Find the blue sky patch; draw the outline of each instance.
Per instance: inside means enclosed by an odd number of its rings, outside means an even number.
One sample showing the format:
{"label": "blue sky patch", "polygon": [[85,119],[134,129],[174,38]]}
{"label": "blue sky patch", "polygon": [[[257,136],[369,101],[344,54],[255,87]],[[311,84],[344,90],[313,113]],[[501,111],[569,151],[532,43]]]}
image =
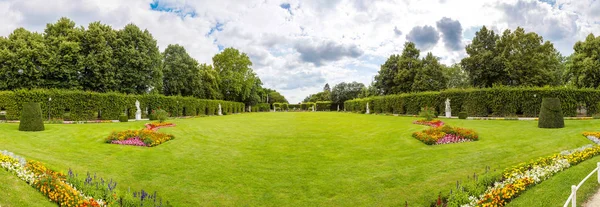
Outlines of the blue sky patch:
{"label": "blue sky patch", "polygon": [[211,35],[216,31],[222,31],[223,29],[224,24],[219,22],[218,22],[214,25],[216,26],[211,27],[210,30],[205,36],[207,36],[207,37]]}
{"label": "blue sky patch", "polygon": [[150,5],[151,10],[155,11],[166,12],[174,13],[181,17],[181,18],[188,17],[196,17],[196,12],[193,8],[186,5],[172,5],[161,3],[160,0],[154,0]]}
{"label": "blue sky patch", "polygon": [[291,14],[289,15],[293,15],[293,14],[291,10],[291,5],[288,3],[283,3],[279,6],[282,8],[286,10]]}

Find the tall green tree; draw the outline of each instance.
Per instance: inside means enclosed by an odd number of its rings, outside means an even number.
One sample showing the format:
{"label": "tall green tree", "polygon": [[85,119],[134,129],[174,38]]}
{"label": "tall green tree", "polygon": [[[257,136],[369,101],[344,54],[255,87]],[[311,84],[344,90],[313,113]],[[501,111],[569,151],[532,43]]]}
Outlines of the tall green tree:
{"label": "tall green tree", "polygon": [[140,28],[133,24],[129,24],[117,32],[118,39],[115,53],[117,62],[116,67],[116,77],[120,92],[127,93],[138,94],[151,92],[158,93],[162,90],[162,83],[161,56],[156,41],[150,33],[146,30],[142,31]]}
{"label": "tall green tree", "polygon": [[396,84],[395,80],[398,73],[398,67],[400,56],[398,55],[391,55],[384,64],[380,66],[380,69],[375,77],[374,85],[378,90],[382,91],[384,95],[393,94],[398,91],[393,90],[396,88]]}
{"label": "tall green tree", "polygon": [[200,66],[199,64],[199,73],[201,81],[200,90],[202,90],[202,94],[204,94],[203,98],[210,99],[222,99],[223,97],[219,88],[219,85],[220,81],[218,72],[210,65],[205,64],[201,64]]}
{"label": "tall green tree", "polygon": [[442,65],[442,71],[447,80],[446,88],[467,88],[470,86],[468,74],[462,68],[460,64],[452,64],[454,65],[448,66]]}
{"label": "tall green tree", "polygon": [[569,73],[571,83],[577,87],[582,88],[596,88],[600,87],[600,36],[597,37],[593,34],[589,34],[584,41],[578,41],[574,46],[574,52],[572,55],[571,59],[567,61],[567,66]]}
{"label": "tall green tree", "polygon": [[438,91],[446,88],[447,80],[443,73],[442,69],[442,65],[438,62],[438,58],[434,56],[430,51],[422,61],[422,67],[416,70],[416,72],[412,86],[412,91],[416,92],[427,91]]}
{"label": "tall green tree", "polygon": [[504,70],[503,64],[497,59],[499,53],[496,48],[496,43],[500,37],[492,30],[488,30],[484,25],[475,35],[475,36],[470,44],[466,46],[466,53],[469,55],[461,60],[461,65],[468,74],[471,84],[476,87],[491,87],[495,84],[499,84],[506,83],[506,73]]}
{"label": "tall green tree", "polygon": [[557,83],[559,78],[558,76],[560,68],[560,54],[548,40],[544,42],[543,38],[534,32],[526,33],[523,28],[518,27],[514,32],[507,30],[503,33],[502,37],[497,41],[497,48],[499,55],[497,58],[502,62],[506,76],[507,81],[506,85],[515,86],[540,86],[553,85]]}
{"label": "tall green tree", "polygon": [[415,44],[411,42],[406,42],[401,55],[391,55],[381,67],[378,74],[375,77],[374,85],[383,95],[411,92],[416,72],[421,66],[421,61],[419,58],[420,51],[417,49]]}
{"label": "tall green tree", "polygon": [[365,87],[363,83],[359,83],[354,81],[355,82],[347,83],[343,82],[336,85],[332,88],[331,97],[333,103],[343,105],[344,102],[358,97],[362,91]]}
{"label": "tall green tree", "polygon": [[251,94],[251,91],[256,82],[256,75],[251,68],[252,63],[247,55],[238,51],[237,49],[231,48],[226,48],[221,53],[217,54],[213,57],[213,63],[215,70],[219,73],[220,81],[219,87],[225,100],[242,102],[249,98]]}
{"label": "tall green tree", "polygon": [[163,54],[163,62],[162,66],[163,80],[163,95],[170,95],[193,96],[201,98],[205,97],[204,91],[201,87],[201,76],[198,62],[188,54],[183,46],[177,45],[168,45]]}
{"label": "tall green tree", "polygon": [[418,70],[422,67],[422,63],[419,58],[420,50],[417,49],[415,44],[411,42],[406,42],[404,48],[404,49],[398,63],[398,73],[395,79],[396,87],[392,89],[398,93],[404,93],[408,92],[413,91],[413,86],[415,77]]}
{"label": "tall green tree", "polygon": [[81,39],[83,36],[84,29],[75,27],[75,22],[67,18],[63,17],[53,24],[47,24],[46,28],[44,31],[44,39],[49,53],[48,66],[43,72],[44,76],[44,83],[45,87],[50,88],[81,89],[80,83],[81,75],[80,65],[79,61],[82,59],[81,52]]}
{"label": "tall green tree", "polygon": [[48,61],[49,57],[47,48],[42,35],[38,33],[31,32],[23,28],[18,28],[11,33],[7,38],[0,38],[0,90],[10,90],[24,88],[30,89],[35,88],[40,88],[44,87],[44,72],[48,67]]}
{"label": "tall green tree", "polygon": [[80,43],[82,56],[79,62],[79,67],[82,71],[82,77],[79,83],[84,90],[101,92],[118,91],[119,85],[117,84],[115,62],[116,57],[113,50],[115,49],[117,38],[117,33],[108,25],[103,24],[99,22],[93,22],[88,25],[88,29],[84,31]]}

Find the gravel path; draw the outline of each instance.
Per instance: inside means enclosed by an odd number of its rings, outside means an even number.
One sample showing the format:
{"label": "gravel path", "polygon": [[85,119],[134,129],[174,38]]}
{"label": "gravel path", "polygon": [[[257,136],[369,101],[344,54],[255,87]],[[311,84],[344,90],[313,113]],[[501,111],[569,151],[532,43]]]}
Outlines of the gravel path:
{"label": "gravel path", "polygon": [[581,206],[585,207],[600,207],[600,190],[587,201]]}

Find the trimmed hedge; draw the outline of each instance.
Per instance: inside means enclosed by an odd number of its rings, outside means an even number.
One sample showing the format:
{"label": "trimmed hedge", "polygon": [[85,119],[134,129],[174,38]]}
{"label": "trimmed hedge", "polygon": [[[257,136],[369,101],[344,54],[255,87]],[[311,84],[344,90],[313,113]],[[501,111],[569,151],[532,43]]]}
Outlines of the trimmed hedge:
{"label": "trimmed hedge", "polygon": [[468,116],[466,112],[459,112],[458,117],[460,119],[466,119]]}
{"label": "trimmed hedge", "polygon": [[306,110],[304,111],[308,110],[312,111],[312,107],[316,106],[315,105],[315,103],[313,102],[307,102],[305,103],[301,103],[300,105],[300,109],[302,110]]}
{"label": "trimmed hedge", "polygon": [[544,98],[541,105],[540,114],[538,125],[539,128],[564,128],[564,119],[562,113],[561,104],[560,99],[556,98]]}
{"label": "trimmed hedge", "polygon": [[269,112],[270,110],[270,104],[266,103],[259,103],[261,104],[257,104],[251,107],[252,111],[253,112]]}
{"label": "trimmed hedge", "polygon": [[586,107],[588,115],[594,114],[600,111],[598,104],[600,101],[600,90],[592,89],[560,88],[541,88],[519,87],[498,87],[494,88],[474,89],[452,89],[439,92],[432,92],[410,93],[394,95],[371,97],[367,98],[350,100],[345,102],[344,107],[348,111],[365,113],[367,101],[372,113],[382,113],[405,114],[416,115],[422,106],[433,106],[438,114],[444,112],[445,106],[444,102],[447,98],[451,100],[452,116],[458,116],[459,112],[464,111],[471,117],[485,117],[489,116],[506,117],[521,115],[528,117],[535,117],[539,112],[541,102],[543,97],[556,97],[560,99],[563,116],[574,117],[578,106],[582,105]]}
{"label": "trimmed hedge", "polygon": [[316,107],[316,111],[331,111],[332,109],[332,102],[330,101],[318,101],[315,103]]}
{"label": "trimmed hedge", "polygon": [[103,120],[117,120],[122,113],[126,113],[129,119],[135,118],[135,101],[139,100],[143,114],[151,114],[152,111],[158,109],[164,109],[173,116],[182,116],[215,115],[218,111],[218,105],[221,104],[223,112],[228,114],[243,112],[245,107],[243,103],[218,100],[209,100],[178,96],[167,96],[154,94],[138,95],[130,95],[118,93],[101,93],[72,90],[46,89],[37,89],[33,90],[0,91],[0,108],[6,109],[6,118],[9,120],[17,120],[20,115],[23,103],[28,102],[40,102],[43,114],[47,116],[49,113],[51,118],[64,118],[64,114],[68,114],[70,119],[75,121],[94,120],[98,119]]}
{"label": "trimmed hedge", "polygon": [[19,126],[19,131],[44,131],[45,129],[44,124],[42,118],[42,112],[39,103],[31,102],[23,103]]}
{"label": "trimmed hedge", "polygon": [[119,118],[119,122],[128,122],[128,120],[129,120],[127,115],[121,115]]}
{"label": "trimmed hedge", "polygon": [[301,104],[288,104],[288,110],[297,111],[297,110],[301,110]]}

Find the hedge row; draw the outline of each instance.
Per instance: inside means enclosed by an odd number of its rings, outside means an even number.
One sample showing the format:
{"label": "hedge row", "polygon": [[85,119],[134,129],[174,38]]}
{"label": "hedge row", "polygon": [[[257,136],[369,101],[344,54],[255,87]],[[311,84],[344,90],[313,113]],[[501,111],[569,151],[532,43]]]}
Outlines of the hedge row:
{"label": "hedge row", "polygon": [[345,102],[344,107],[348,111],[365,113],[366,109],[366,105],[368,102],[371,113],[382,113],[405,114],[417,115],[421,107],[428,106],[435,107],[438,114],[442,114],[445,110],[445,99],[451,99],[451,111],[453,116],[458,116],[461,111],[467,112],[468,116],[484,117],[489,116],[510,116],[521,115],[529,117],[537,117],[539,113],[542,98],[549,97],[555,97],[560,99],[563,115],[570,117],[576,116],[578,107],[583,106],[587,108],[587,116],[600,112],[600,90],[592,89],[558,88],[537,88],[515,87],[500,87],[496,88],[474,89],[454,89],[437,92],[431,92],[411,93],[395,95],[381,96],[350,100]]}
{"label": "hedge row", "polygon": [[252,112],[269,112],[271,110],[270,105],[271,104],[265,103],[260,103],[251,107]]}
{"label": "hedge row", "polygon": [[63,118],[67,116],[72,120],[78,121],[99,119],[104,120],[117,120],[122,113],[126,113],[130,119],[135,118],[136,107],[134,101],[139,100],[141,108],[144,118],[153,111],[160,108],[165,110],[173,116],[181,116],[214,115],[218,113],[218,105],[221,104],[223,114],[239,113],[244,111],[244,104],[242,103],[218,100],[207,100],[188,97],[156,95],[152,94],[144,95],[129,95],[118,93],[101,93],[70,90],[64,90],[52,89],[48,90],[42,89],[30,90],[0,91],[0,111],[6,111],[6,119],[11,120],[18,120],[20,115],[23,103],[28,102],[36,102],[41,104],[42,113],[43,119],[54,118]]}

